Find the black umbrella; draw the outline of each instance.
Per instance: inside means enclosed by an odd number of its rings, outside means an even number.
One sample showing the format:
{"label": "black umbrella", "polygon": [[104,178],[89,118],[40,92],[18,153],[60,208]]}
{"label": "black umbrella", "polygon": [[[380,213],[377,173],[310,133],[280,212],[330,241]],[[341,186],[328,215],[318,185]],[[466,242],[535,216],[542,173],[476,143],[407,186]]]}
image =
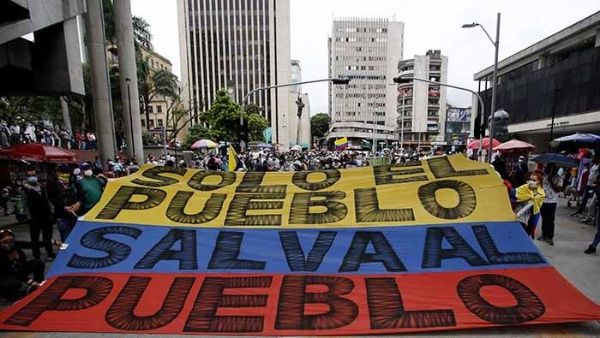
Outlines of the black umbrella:
{"label": "black umbrella", "polygon": [[534,162],[541,163],[553,163],[559,166],[570,168],[579,166],[576,161],[566,156],[561,154],[551,153],[547,153],[538,156],[533,159]]}

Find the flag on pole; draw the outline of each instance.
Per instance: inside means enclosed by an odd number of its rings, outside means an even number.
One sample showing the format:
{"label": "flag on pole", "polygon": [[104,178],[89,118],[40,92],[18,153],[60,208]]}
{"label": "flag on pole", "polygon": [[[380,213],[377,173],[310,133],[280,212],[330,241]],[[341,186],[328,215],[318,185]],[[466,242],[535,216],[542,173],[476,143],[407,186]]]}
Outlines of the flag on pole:
{"label": "flag on pole", "polygon": [[344,138],[337,139],[335,142],[336,151],[337,150],[344,150],[348,145],[348,141],[347,137],[342,137]]}

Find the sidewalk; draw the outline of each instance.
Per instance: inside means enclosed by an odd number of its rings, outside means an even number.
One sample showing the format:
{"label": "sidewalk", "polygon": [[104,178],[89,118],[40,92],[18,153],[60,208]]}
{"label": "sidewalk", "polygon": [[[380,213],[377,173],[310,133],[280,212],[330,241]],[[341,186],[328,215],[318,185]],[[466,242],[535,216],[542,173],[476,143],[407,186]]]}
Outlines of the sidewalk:
{"label": "sidewalk", "polygon": [[[551,246],[544,242],[535,240],[535,243],[554,267],[559,270],[562,274],[584,294],[596,303],[600,303],[600,288],[598,284],[600,277],[600,253],[586,256],[583,252],[591,242],[596,231],[594,227],[579,222],[580,218],[573,218],[568,215],[574,211],[566,207],[566,200],[561,199],[557,210],[556,221],[555,245]],[[442,332],[431,334],[402,335],[397,337],[460,337],[464,336],[477,337],[548,337],[552,336],[563,337],[600,337],[600,323],[596,322],[581,323],[491,328]],[[5,333],[4,337],[34,337],[38,338],[79,337],[106,337],[115,338],[124,337],[133,338],[141,335],[107,334],[25,333]],[[28,240],[28,228],[26,224],[14,229],[18,239]],[[174,337],[176,336],[156,335],[162,337]],[[59,238],[56,230],[54,238]],[[46,255],[42,249],[42,259]],[[46,263],[48,268],[51,263]],[[542,230],[538,226],[538,231]]]}

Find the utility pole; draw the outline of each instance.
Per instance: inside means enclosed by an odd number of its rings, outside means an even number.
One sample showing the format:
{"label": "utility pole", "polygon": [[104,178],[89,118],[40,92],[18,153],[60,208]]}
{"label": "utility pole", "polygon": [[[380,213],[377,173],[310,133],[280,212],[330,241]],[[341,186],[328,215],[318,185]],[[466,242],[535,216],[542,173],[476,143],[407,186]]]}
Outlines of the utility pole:
{"label": "utility pole", "polygon": [[491,163],[492,152],[494,135],[494,120],[493,118],[496,110],[497,86],[498,60],[499,46],[500,24],[501,17],[501,13],[497,13],[497,17],[496,38],[494,42],[495,50],[494,70],[493,75],[493,80],[491,110],[490,133],[490,144],[487,156],[488,163]]}

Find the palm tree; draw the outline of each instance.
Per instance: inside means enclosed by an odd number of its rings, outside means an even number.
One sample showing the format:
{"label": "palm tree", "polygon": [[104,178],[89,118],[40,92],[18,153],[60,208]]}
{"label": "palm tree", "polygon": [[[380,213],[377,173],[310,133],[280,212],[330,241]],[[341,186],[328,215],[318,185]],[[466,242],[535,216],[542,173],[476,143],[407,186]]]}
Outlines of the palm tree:
{"label": "palm tree", "polygon": [[[152,49],[152,44],[151,42],[152,36],[149,23],[142,18],[134,16],[132,18],[133,23],[134,41],[137,53],[140,47],[143,47],[148,49]],[[108,44],[116,45],[116,35],[114,19],[114,11],[113,0],[103,0],[103,6],[105,26],[105,33]]]}
{"label": "palm tree", "polygon": [[156,97],[161,97],[173,103],[179,98],[179,86],[176,76],[169,71],[164,69],[152,70],[149,65],[149,58],[144,58],[140,60],[138,58],[138,83],[140,99],[146,118],[147,123],[146,128],[149,129],[148,121],[150,121],[150,104]]}

